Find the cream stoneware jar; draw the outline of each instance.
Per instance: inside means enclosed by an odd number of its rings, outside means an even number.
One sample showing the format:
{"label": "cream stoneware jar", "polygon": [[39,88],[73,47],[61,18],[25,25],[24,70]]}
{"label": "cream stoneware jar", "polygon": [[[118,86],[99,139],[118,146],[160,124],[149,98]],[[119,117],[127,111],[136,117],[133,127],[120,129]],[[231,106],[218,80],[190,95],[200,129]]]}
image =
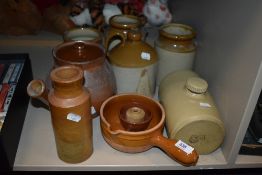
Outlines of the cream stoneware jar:
{"label": "cream stoneware jar", "polygon": [[163,79],[160,85],[159,92],[159,98],[166,112],[166,121],[167,131],[169,138],[174,139],[181,140],[185,142],[195,148],[199,154],[206,154],[210,153],[214,151],[222,144],[224,137],[225,133],[224,124],[220,118],[219,113],[213,99],[208,91],[207,92],[208,85],[206,81],[198,76],[197,74],[189,70],[183,70],[181,71],[176,71],[171,73]]}
{"label": "cream stoneware jar", "polygon": [[170,23],[160,27],[159,32],[159,37],[155,42],[155,46],[159,59],[159,65],[157,79],[157,85],[159,85],[162,79],[168,74],[174,71],[179,70],[188,69],[192,69],[195,55],[196,47],[193,40],[195,36],[195,31],[190,26],[182,24]]}

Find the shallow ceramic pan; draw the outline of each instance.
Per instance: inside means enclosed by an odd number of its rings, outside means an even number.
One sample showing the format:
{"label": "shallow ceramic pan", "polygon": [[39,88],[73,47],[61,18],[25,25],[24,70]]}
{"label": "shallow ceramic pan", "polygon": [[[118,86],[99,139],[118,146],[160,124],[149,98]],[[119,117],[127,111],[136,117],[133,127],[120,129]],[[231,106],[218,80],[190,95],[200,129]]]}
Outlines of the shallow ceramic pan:
{"label": "shallow ceramic pan", "polygon": [[[133,153],[142,152],[147,150],[155,146],[160,148],[168,154],[171,158],[184,165],[188,166],[196,164],[198,159],[198,155],[196,151],[191,147],[187,145],[181,141],[172,140],[165,138],[162,134],[164,126],[165,117],[165,113],[163,108],[160,103],[153,99],[142,95],[134,94],[119,94],[109,98],[102,104],[100,112],[100,122],[102,134],[107,143],[117,150],[124,152]],[[147,129],[143,131],[134,132],[126,131],[122,125],[119,118],[120,112],[122,108],[131,103],[136,103],[150,110],[152,118]]]}

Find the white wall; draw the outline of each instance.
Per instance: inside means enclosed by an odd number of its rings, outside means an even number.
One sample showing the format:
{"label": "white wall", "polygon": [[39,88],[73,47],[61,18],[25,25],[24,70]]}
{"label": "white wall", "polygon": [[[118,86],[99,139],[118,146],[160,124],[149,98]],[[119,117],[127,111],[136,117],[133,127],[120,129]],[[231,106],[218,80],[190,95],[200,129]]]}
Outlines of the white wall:
{"label": "white wall", "polygon": [[[226,137],[222,149],[227,161],[233,162],[236,154],[237,154],[250,120],[259,94],[262,86],[261,81],[262,77],[261,72],[258,73],[261,64],[262,56],[262,1],[256,0],[169,0],[170,6],[173,16],[174,22],[181,22],[192,26],[197,32],[197,41],[198,45],[197,56],[195,62],[194,70],[200,74],[205,79],[209,82],[209,89],[217,104],[226,128]],[[254,82],[256,84],[253,89]]]}

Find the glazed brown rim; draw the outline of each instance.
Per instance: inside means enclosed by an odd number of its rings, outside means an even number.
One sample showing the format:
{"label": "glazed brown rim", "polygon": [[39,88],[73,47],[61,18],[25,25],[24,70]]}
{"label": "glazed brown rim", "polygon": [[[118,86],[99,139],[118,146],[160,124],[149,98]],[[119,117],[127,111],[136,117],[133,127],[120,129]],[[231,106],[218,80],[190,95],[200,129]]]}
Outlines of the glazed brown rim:
{"label": "glazed brown rim", "polygon": [[[120,14],[122,15],[116,15],[112,16],[109,20],[109,24],[114,27],[119,28],[129,29],[133,29],[141,26],[141,22],[139,18],[137,16],[131,15],[126,15]],[[137,20],[137,23],[127,24],[120,24],[115,21],[115,18],[119,18],[117,17],[125,17]]]}
{"label": "glazed brown rim", "polygon": [[[100,118],[106,125],[109,130],[110,133],[115,135],[118,134],[133,135],[133,136],[149,134],[150,133],[155,132],[155,131],[163,126],[164,126],[165,116],[165,112],[163,107],[159,102],[152,98],[147,96],[135,93],[122,93],[110,97],[103,102],[100,109]],[[160,109],[162,113],[161,120],[153,127],[147,130],[134,132],[130,131],[127,131],[120,129],[112,131],[110,128],[111,128],[111,125],[108,123],[103,115],[103,110],[106,104],[111,100],[115,98],[119,97],[122,96],[139,96],[147,99],[151,101],[152,101],[157,104],[157,105]]]}
{"label": "glazed brown rim", "polygon": [[102,34],[95,28],[88,28],[82,27],[79,27],[75,28],[68,30],[64,32],[63,37],[64,41],[75,41],[77,40],[68,39],[70,38],[66,36],[71,32],[77,31],[80,30],[78,31],[90,30],[94,32],[98,35],[98,38],[91,40],[78,40],[81,41],[90,41],[95,42],[93,41],[97,42],[101,40],[102,40]]}
{"label": "glazed brown rim", "polygon": [[[168,38],[172,38],[178,40],[190,40],[194,38],[195,38],[196,34],[195,30],[191,27],[187,25],[178,23],[168,23],[170,24],[166,24],[160,27],[159,31],[160,35]],[[191,34],[183,35],[179,35],[171,34],[165,31],[164,29],[170,27],[180,27],[191,31]]]}
{"label": "glazed brown rim", "polygon": [[[96,62],[100,62],[104,60],[105,60],[105,49],[98,44],[90,41],[67,41],[69,42],[64,42],[59,44],[55,47],[52,50],[52,54],[55,59],[56,60],[57,60],[65,64],[69,64],[81,66],[84,64],[93,63],[95,64]],[[75,43],[83,43],[87,45],[94,45],[98,47],[101,51],[103,53],[104,53],[101,57],[97,57],[96,59],[84,61],[79,62],[77,61],[67,61],[58,57],[56,54],[58,50],[62,48],[64,46],[66,46],[74,44]]]}

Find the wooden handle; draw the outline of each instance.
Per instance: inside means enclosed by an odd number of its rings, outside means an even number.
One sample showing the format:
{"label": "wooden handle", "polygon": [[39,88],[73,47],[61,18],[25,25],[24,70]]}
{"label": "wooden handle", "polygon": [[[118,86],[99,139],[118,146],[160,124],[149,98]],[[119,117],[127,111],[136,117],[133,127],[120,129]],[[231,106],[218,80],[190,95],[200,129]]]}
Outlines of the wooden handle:
{"label": "wooden handle", "polygon": [[179,141],[168,139],[159,134],[151,138],[151,142],[153,146],[156,146],[160,148],[167,153],[167,155],[173,159],[174,160],[185,166],[191,166],[196,164],[198,160],[198,153],[193,148],[181,141]]}

